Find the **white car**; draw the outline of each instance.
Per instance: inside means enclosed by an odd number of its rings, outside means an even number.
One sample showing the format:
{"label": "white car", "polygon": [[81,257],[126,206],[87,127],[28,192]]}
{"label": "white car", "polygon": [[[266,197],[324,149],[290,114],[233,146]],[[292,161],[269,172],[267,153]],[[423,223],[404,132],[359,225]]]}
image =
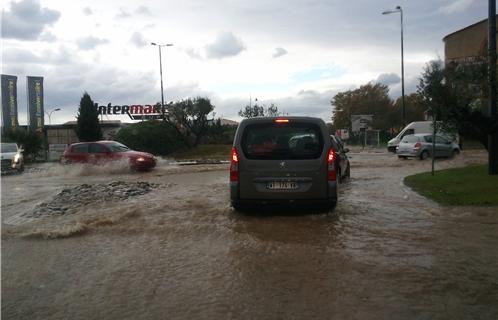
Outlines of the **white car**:
{"label": "white car", "polygon": [[[388,145],[387,149],[391,152],[396,152],[398,145],[403,138],[408,135],[419,134],[433,134],[433,121],[416,121],[418,122],[413,122],[409,124],[399,132],[399,134],[394,138],[388,141]],[[447,139],[456,142],[458,145],[459,139],[458,134],[449,132],[447,133],[443,132],[439,129],[438,135],[441,135]],[[438,121],[438,126],[442,126],[442,122]]]}
{"label": "white car", "polygon": [[7,172],[14,171],[21,172],[24,170],[24,166],[23,149],[19,148],[16,143],[1,143],[1,170],[2,174]]}
{"label": "white car", "polygon": [[[429,134],[416,134],[414,135],[407,135],[402,139],[397,148],[396,153],[399,158],[405,159],[408,157],[415,157],[424,160],[429,157],[432,157],[433,151],[433,135]],[[453,157],[460,153],[460,149],[458,144],[440,135],[436,135],[434,149],[436,158],[439,157]]]}

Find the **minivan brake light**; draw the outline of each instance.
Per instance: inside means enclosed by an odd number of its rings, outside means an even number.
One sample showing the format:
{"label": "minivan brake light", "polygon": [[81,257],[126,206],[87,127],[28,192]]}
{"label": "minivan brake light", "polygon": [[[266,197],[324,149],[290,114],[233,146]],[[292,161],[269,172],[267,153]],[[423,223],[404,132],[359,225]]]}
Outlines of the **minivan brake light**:
{"label": "minivan brake light", "polygon": [[336,156],[334,151],[333,148],[330,148],[327,159],[327,177],[328,181],[336,181],[335,158],[335,156]]}
{"label": "minivan brake light", "polygon": [[230,182],[238,182],[238,163],[239,161],[237,152],[235,147],[233,147],[232,150],[231,160],[230,167]]}
{"label": "minivan brake light", "polygon": [[288,123],[289,121],[289,119],[275,119],[274,122],[277,123]]}

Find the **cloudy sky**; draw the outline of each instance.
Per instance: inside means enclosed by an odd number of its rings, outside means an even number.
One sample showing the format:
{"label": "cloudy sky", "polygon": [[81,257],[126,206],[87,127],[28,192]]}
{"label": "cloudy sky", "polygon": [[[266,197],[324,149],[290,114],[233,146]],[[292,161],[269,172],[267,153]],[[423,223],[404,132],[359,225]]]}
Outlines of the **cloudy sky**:
{"label": "cloudy sky", "polygon": [[330,100],[337,92],[355,88],[372,80],[390,85],[392,98],[400,96],[400,14],[382,15],[382,11],[401,5],[404,11],[405,45],[405,85],[407,93],[415,91],[418,77],[424,66],[430,60],[444,57],[443,36],[487,17],[487,0],[421,0],[417,1],[367,0],[350,1],[346,0],[193,0],[173,1],[169,0],[117,1],[4,0],[2,4],[2,74],[18,75],[18,84],[20,123],[26,123],[25,77],[29,75],[45,77],[45,109],[62,108],[52,115],[52,124],[74,120],[81,95],[86,90],[98,104],[153,104],[160,100],[160,88],[158,47],[151,46],[150,42],[175,44],[163,49],[163,66],[166,101],[198,96],[209,96],[215,106],[216,116],[239,120],[237,112],[249,102],[250,97],[266,104],[275,103],[280,110],[292,115],[308,115],[330,120],[331,112]]}

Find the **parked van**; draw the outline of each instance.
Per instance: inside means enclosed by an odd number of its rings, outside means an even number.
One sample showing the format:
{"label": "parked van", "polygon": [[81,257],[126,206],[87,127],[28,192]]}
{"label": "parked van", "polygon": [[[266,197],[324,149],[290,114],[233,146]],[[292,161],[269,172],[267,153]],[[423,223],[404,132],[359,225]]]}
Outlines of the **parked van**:
{"label": "parked van", "polygon": [[[396,152],[396,148],[399,144],[403,137],[408,135],[415,134],[433,134],[433,121],[419,121],[417,122],[412,122],[402,129],[398,135],[394,138],[389,141],[387,147],[388,151],[395,153]],[[458,143],[458,135],[456,134],[445,133],[437,132],[441,135],[449,139]]]}
{"label": "parked van", "polygon": [[317,118],[303,117],[262,117],[243,120],[239,125],[235,136],[232,151],[230,170],[230,190],[231,204],[236,210],[249,206],[283,205],[316,204],[331,208],[335,207],[337,200],[337,178],[335,164],[336,155],[332,147],[327,126],[323,120]]}

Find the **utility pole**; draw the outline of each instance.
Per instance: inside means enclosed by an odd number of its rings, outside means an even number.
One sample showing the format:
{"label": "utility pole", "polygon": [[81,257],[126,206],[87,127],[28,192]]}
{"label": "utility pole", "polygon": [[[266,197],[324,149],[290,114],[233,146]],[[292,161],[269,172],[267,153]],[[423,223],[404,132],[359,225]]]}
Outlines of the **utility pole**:
{"label": "utility pole", "polygon": [[[496,42],[496,0],[489,0],[488,11],[488,58],[489,80],[489,115],[491,119],[498,120],[497,115],[497,69],[496,61],[497,63]],[[488,135],[488,171],[489,175],[498,175],[498,132],[495,132]]]}
{"label": "utility pole", "polygon": [[[174,45],[172,44],[159,44],[152,42],[151,41],[151,45],[156,46],[158,46],[159,52],[159,61],[160,73],[161,93],[161,108],[162,120],[165,121],[165,114],[164,97],[163,82],[162,63],[162,58],[161,47],[169,47]],[[142,114],[142,121],[144,117]]]}
{"label": "utility pole", "polygon": [[401,95],[402,101],[402,117],[403,125],[406,125],[406,120],[405,101],[404,68],[404,48],[403,27],[403,10],[401,6],[395,6],[397,7],[393,10],[387,10],[381,13],[384,15],[400,12],[401,37],[401,73],[402,97]]}

